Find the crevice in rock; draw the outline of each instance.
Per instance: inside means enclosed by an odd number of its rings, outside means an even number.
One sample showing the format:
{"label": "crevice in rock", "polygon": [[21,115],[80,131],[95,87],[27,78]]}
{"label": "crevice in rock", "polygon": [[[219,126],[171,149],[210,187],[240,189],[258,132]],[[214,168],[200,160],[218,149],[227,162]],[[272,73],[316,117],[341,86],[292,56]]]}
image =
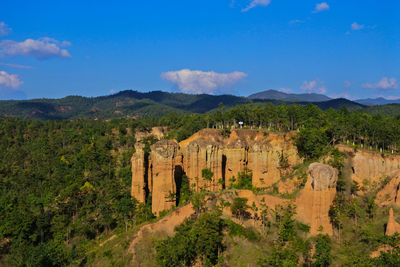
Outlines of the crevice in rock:
{"label": "crevice in rock", "polygon": [[149,152],[145,152],[144,155],[144,189],[143,187],[145,194],[145,201],[147,202],[149,194],[149,159],[150,154]]}
{"label": "crevice in rock", "polygon": [[183,175],[185,174],[181,165],[176,165],[174,171],[174,177],[176,188],[176,206],[178,206],[180,202],[181,195],[182,181]]}
{"label": "crevice in rock", "polygon": [[222,164],[221,168],[222,172],[221,174],[222,180],[222,189],[225,189],[225,185],[226,171],[226,164],[227,160],[226,155],[222,155]]}

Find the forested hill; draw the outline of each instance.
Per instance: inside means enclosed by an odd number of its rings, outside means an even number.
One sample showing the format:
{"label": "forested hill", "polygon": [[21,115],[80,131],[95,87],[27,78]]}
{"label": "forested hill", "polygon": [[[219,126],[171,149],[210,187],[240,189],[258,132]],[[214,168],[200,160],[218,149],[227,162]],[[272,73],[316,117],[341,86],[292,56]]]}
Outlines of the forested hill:
{"label": "forested hill", "polygon": [[[344,155],[335,148],[335,144],[352,140],[355,151],[365,147],[376,150],[379,160],[400,154],[400,118],[369,115],[344,109],[323,111],[313,105],[279,105],[266,104],[262,107],[252,104],[226,109],[222,106],[213,113],[180,115],[172,112],[160,118],[100,120],[65,120],[55,121],[21,120],[10,118],[0,119],[0,266],[193,266],[181,263],[188,257],[191,264],[199,254],[215,266],[219,258],[228,259],[243,255],[245,264],[228,264],[222,266],[247,266],[249,261],[260,262],[259,266],[400,266],[400,235],[385,236],[388,208],[375,205],[378,191],[386,185],[398,185],[383,175],[380,182],[366,180],[359,184],[344,175],[352,171]],[[140,242],[140,258],[152,263],[145,265],[133,263],[130,247],[140,227],[155,221],[152,211],[152,197],[142,204],[130,196],[132,172],[131,158],[136,146],[136,134],[150,132],[155,125],[167,129],[165,139],[182,141],[204,128],[220,129],[221,138],[230,135],[230,127],[243,120],[247,132],[256,129],[264,136],[271,134],[295,132],[294,143],[299,154],[306,160],[280,181],[293,181],[294,189],[304,187],[303,173],[311,162],[327,162],[340,171],[336,187],[337,193],[328,217],[334,226],[335,236],[320,235],[308,237],[310,226],[294,219],[295,209],[278,205],[271,209],[263,208],[262,228],[256,229],[256,223],[246,226],[223,219],[221,214],[204,211],[206,197],[213,201],[219,192],[210,195],[190,189],[189,178],[182,180],[179,201],[190,202],[203,214],[186,221],[177,228],[175,237],[164,239],[163,235]],[[249,211],[256,209],[247,198],[236,197],[223,203],[241,221]],[[232,196],[236,196],[233,190],[252,189],[252,175],[243,173],[232,184],[236,187],[225,191]],[[266,191],[253,191],[270,199],[280,197],[286,201],[291,195],[280,195],[278,187],[272,186]],[[147,152],[157,140],[154,136],[148,136],[139,142]],[[380,247],[390,248],[374,260],[369,256]],[[288,161],[282,150],[279,166],[286,166]],[[234,243],[224,243],[225,238],[233,238]],[[208,172],[204,168],[201,179],[205,179]],[[304,258],[309,264],[301,264]]]}
{"label": "forested hill", "polygon": [[[62,119],[75,119],[79,118],[96,119],[104,119],[130,117],[158,117],[171,112],[176,112],[181,114],[194,113],[203,113],[217,109],[222,102],[226,108],[232,107],[241,104],[249,103],[252,101],[257,105],[261,105],[264,103],[271,103],[277,105],[286,103],[278,100],[251,100],[248,98],[230,95],[208,95],[206,94],[196,95],[155,91],[144,93],[128,90],[113,95],[94,97],[70,96],[59,99],[50,99],[14,100],[0,101],[0,117],[16,117],[24,119],[39,119],[43,120]],[[356,110],[365,108],[365,106],[346,99],[335,99],[323,102],[318,102],[312,103],[324,110],[330,108],[338,109],[344,106],[351,110]],[[302,105],[309,104],[308,102],[297,102]],[[292,102],[286,104],[295,104]]]}

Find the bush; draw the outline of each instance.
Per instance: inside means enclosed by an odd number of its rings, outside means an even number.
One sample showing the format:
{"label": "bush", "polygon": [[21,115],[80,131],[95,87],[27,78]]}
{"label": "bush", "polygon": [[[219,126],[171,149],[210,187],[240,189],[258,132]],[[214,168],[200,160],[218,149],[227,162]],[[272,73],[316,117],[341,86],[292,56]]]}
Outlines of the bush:
{"label": "bush", "polygon": [[205,266],[212,266],[218,263],[218,253],[224,250],[224,247],[222,243],[223,237],[223,229],[224,225],[223,221],[216,212],[212,213],[204,213],[197,219],[191,219],[184,221],[184,223],[175,228],[176,235],[158,243],[156,247],[157,254],[156,255],[157,263],[161,266],[191,266],[196,260],[200,259]]}
{"label": "bush", "polygon": [[243,172],[239,172],[238,175],[237,179],[233,177],[230,181],[231,182],[230,187],[230,188],[241,189],[251,190],[252,188],[252,172],[251,170],[246,168]]}
{"label": "bush", "polygon": [[319,234],[317,237],[315,244],[315,252],[313,258],[314,260],[315,258],[314,266],[319,266],[323,267],[326,266],[330,266],[332,259],[330,252],[331,252],[331,240],[329,236],[327,235]]}
{"label": "bush", "polygon": [[231,236],[240,236],[245,238],[251,241],[255,241],[259,239],[259,237],[257,233],[252,229],[250,228],[246,228],[230,220],[226,220],[225,223],[226,226],[229,234]]}
{"label": "bush", "polygon": [[247,198],[243,198],[237,197],[233,200],[233,203],[230,208],[233,215],[234,216],[242,220],[242,219],[247,218],[251,215],[250,214],[247,210],[249,207],[247,204],[248,199]]}

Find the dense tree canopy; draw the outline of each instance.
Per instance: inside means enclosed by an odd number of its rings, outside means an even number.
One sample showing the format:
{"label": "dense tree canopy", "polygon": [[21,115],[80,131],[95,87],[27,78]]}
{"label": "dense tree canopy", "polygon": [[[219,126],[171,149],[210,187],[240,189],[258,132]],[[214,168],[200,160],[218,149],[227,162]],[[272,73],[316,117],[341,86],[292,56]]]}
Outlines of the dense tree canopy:
{"label": "dense tree canopy", "polygon": [[[400,119],[378,115],[373,116],[359,112],[350,112],[345,109],[323,111],[312,105],[267,105],[246,104],[227,109],[222,105],[211,113],[182,115],[171,113],[159,118],[113,120],[109,121],[84,120],[68,121],[51,121],[19,120],[7,118],[0,120],[0,259],[8,265],[17,266],[58,266],[85,262],[87,256],[85,244],[102,234],[118,229],[125,230],[153,218],[149,205],[139,204],[130,197],[130,157],[134,151],[135,131],[148,131],[154,126],[164,126],[168,128],[167,138],[183,140],[204,127],[221,129],[221,134],[227,134],[229,129],[239,127],[238,121],[244,122],[244,127],[258,129],[265,132],[298,132],[295,139],[299,152],[306,158],[317,158],[325,153],[330,146],[340,143],[347,143],[370,149],[398,152],[400,141]],[[340,193],[331,210],[331,218],[335,228],[341,233],[345,219],[349,217],[360,224],[360,217],[366,217],[366,221],[374,219],[373,196],[365,194],[359,204]],[[265,262],[280,262],[281,257],[296,258],[292,251],[277,246],[275,253]],[[251,173],[239,174],[232,187],[251,189]],[[281,237],[285,240],[291,240],[293,222],[290,216],[284,218],[285,227]],[[191,195],[190,186],[185,178],[181,202],[186,203]],[[398,260],[395,255],[386,254],[378,260],[389,262]],[[322,251],[327,248],[329,242],[322,237],[319,242]],[[203,201],[193,201],[199,211],[203,209]],[[209,181],[213,175],[205,170],[203,178]],[[322,255],[317,260],[323,262],[331,261]],[[357,185],[350,185],[352,194],[357,191]],[[215,263],[212,252],[208,262]],[[214,252],[216,247],[204,248]],[[345,191],[344,186],[337,191]],[[171,244],[177,241],[170,239]]]}

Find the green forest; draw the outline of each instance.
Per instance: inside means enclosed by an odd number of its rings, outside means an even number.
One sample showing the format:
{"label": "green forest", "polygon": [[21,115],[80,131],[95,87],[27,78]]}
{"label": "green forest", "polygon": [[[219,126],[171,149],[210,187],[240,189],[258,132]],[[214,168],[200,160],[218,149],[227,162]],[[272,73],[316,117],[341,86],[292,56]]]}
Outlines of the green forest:
{"label": "green forest", "polygon": [[[221,104],[211,112],[202,114],[194,113],[170,112],[164,116],[152,116],[141,119],[130,118],[106,120],[77,119],[73,120],[25,120],[13,118],[0,119],[0,266],[96,266],[100,257],[106,265],[128,266],[131,259],[119,256],[125,253],[111,255],[115,248],[104,249],[100,244],[104,238],[114,235],[118,236],[116,240],[129,239],[141,225],[157,219],[151,212],[151,203],[140,204],[130,196],[131,176],[131,166],[130,159],[135,150],[135,132],[150,131],[153,126],[166,126],[168,130],[167,138],[182,141],[203,128],[219,128],[222,135],[239,126],[238,122],[243,122],[245,128],[258,129],[266,134],[274,132],[297,132],[295,142],[301,156],[308,160],[315,160],[328,154],[335,157],[335,167],[342,168],[341,156],[333,149],[334,145],[341,143],[382,153],[398,154],[400,146],[400,117],[368,114],[360,110],[351,111],[346,108],[323,110],[314,105],[281,105],[248,103],[232,107]],[[333,238],[322,234],[311,238],[306,237],[308,227],[293,219],[296,210],[282,207],[273,211],[265,209],[265,213],[274,214],[274,220],[265,221],[266,235],[220,217],[219,207],[211,209],[199,208],[197,217],[189,220],[177,228],[175,236],[154,241],[156,249],[155,262],[160,266],[191,266],[200,258],[203,266],[220,266],[224,253],[240,253],[237,238],[244,240],[257,252],[249,254],[259,266],[331,266],[400,266],[400,236],[386,237],[382,228],[387,211],[378,209],[374,203],[377,191],[383,184],[369,186],[367,191],[359,195],[359,188],[339,175],[336,198],[330,212],[330,218],[338,234]],[[243,219],[251,205],[244,200],[237,200],[231,207],[239,219]],[[368,254],[384,244],[395,249],[382,255],[372,260]],[[201,207],[204,194],[189,194],[188,200]],[[119,244],[125,252],[129,245],[126,240]],[[228,246],[223,240],[226,234],[230,237]]]}

